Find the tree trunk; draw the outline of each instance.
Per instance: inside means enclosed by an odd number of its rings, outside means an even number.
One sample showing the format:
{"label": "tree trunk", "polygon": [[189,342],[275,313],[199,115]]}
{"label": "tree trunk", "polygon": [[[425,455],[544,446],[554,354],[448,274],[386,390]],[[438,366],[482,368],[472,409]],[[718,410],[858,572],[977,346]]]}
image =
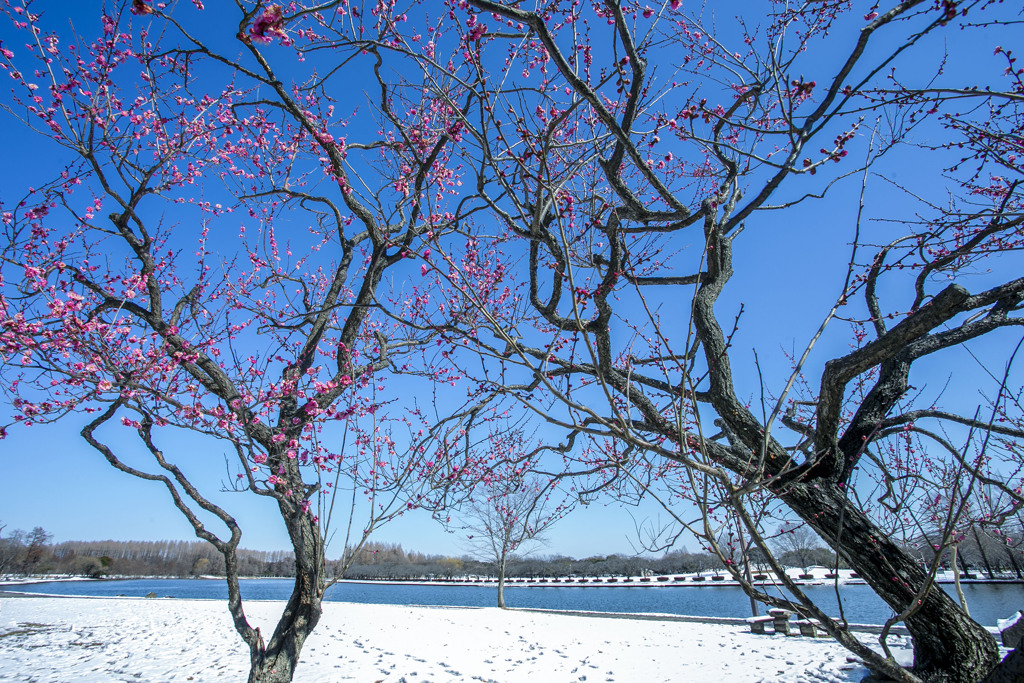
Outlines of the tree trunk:
{"label": "tree trunk", "polygon": [[[955,590],[962,609],[969,617],[969,609],[967,605],[966,598],[962,590],[961,581],[961,572],[959,571],[957,562],[959,555],[959,544],[953,544],[951,549],[952,557],[952,562]],[[960,565],[963,566],[963,561],[960,557]],[[964,567],[964,573],[966,573],[966,567]]]}
{"label": "tree trunk", "polygon": [[503,555],[499,560],[498,567],[498,591],[497,606],[502,609],[506,609],[504,593],[507,563],[506,559]]}
{"label": "tree trunk", "polygon": [[252,657],[248,683],[291,683],[294,675],[297,658],[292,658],[282,652],[276,657],[271,658],[266,656],[260,657]]}
{"label": "tree trunk", "polygon": [[322,614],[321,593],[318,589],[317,581],[301,574],[296,576],[295,583],[292,593],[270,641],[265,647],[251,648],[249,683],[290,683],[294,675],[300,653],[306,639],[316,626]]}
{"label": "tree trunk", "polygon": [[[919,565],[864,514],[848,502],[841,490],[822,480],[812,483],[786,484],[776,492],[797,514],[816,530],[889,606],[899,613],[911,605],[927,577]],[[935,585],[921,602],[919,609],[904,621],[913,639],[914,651],[913,673],[928,683],[975,683],[986,676],[999,662],[997,642],[986,630],[966,615],[944,591]]]}
{"label": "tree trunk", "polygon": [[[956,569],[957,567],[957,563],[959,563],[959,567],[962,575],[966,575],[970,573],[970,569],[964,558],[962,554],[956,553],[954,555],[953,568]],[[955,547],[958,549],[958,543]]]}
{"label": "tree trunk", "polygon": [[1018,648],[1011,651],[1005,658],[981,683],[1020,683],[1024,682],[1024,653]]}
{"label": "tree trunk", "polygon": [[986,570],[990,579],[995,579],[994,573],[986,552],[983,546],[983,543],[976,526],[972,526],[972,531]]}
{"label": "tree trunk", "polygon": [[257,630],[255,642],[250,642],[250,671],[248,683],[291,683],[305,640],[314,629],[322,614],[322,597],[324,593],[326,566],[322,539],[317,524],[310,516],[286,502],[278,501],[287,527],[295,556],[295,580],[292,592],[269,642],[265,644]]}
{"label": "tree trunk", "polygon": [[[744,579],[749,585],[753,584],[752,574],[750,566],[748,547],[744,533],[743,527],[739,520],[734,518],[743,566]],[[752,596],[750,596],[750,603],[752,616],[755,617],[759,616],[758,601]]]}
{"label": "tree trunk", "polygon": [[1007,555],[1012,565],[1015,572],[1017,578],[1021,580],[1022,576],[1021,569],[1015,557],[1013,550],[1008,546],[1008,545],[1004,546]]}

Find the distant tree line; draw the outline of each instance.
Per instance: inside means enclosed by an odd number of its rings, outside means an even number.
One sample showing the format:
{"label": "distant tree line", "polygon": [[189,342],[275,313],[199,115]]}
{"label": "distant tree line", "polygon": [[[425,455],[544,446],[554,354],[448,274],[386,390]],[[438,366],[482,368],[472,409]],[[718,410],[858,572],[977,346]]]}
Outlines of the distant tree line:
{"label": "distant tree line", "polygon": [[[50,544],[51,535],[39,526],[28,532],[16,530],[6,534],[0,525],[0,575],[73,575],[99,578],[107,576],[156,576],[189,577],[224,574],[223,558],[211,545],[201,541],[71,541]],[[656,557],[617,554],[597,555],[581,559],[560,555],[529,557],[512,556],[508,565],[508,576],[528,578],[660,575],[725,572],[721,558],[711,552],[677,549]],[[357,551],[344,578],[388,580],[443,579],[497,576],[496,563],[467,556],[432,555],[404,550],[400,544],[370,541]],[[1011,574],[1024,579],[1024,566],[1018,545],[1024,533],[1013,535],[981,528],[962,535],[957,560],[960,572],[991,576]],[[836,566],[836,556],[813,538],[793,533],[778,543],[778,555],[785,567]],[[258,577],[285,577],[293,575],[294,559],[289,551],[241,550],[239,555],[240,575]],[[908,544],[908,549],[928,562],[934,557],[926,538]],[[749,561],[753,572],[769,571],[757,552],[750,552]],[[328,562],[329,575],[336,578],[347,557]],[[942,557],[948,566],[948,553]]]}
{"label": "distant tree line", "polygon": [[[29,532],[16,530],[6,535],[0,534],[0,574],[45,575],[73,575],[100,578],[106,576],[161,576],[182,577],[224,574],[223,557],[209,544],[203,541],[72,541],[50,544],[51,535],[39,526]],[[291,552],[279,551],[242,550],[239,555],[240,573],[247,576],[276,577],[291,576],[294,572],[294,562]]]}
{"label": "distant tree line", "polygon": [[[691,552],[684,549],[670,551],[659,557],[640,556],[619,554],[597,555],[581,559],[560,555],[529,557],[512,557],[508,562],[508,576],[531,578],[621,576],[639,576],[646,573],[660,575],[703,573],[724,573],[725,566],[720,558],[709,552]],[[409,555],[404,558],[374,556],[372,562],[362,562],[364,555],[360,554],[347,573],[347,578],[393,580],[427,578],[450,579],[468,577],[497,577],[497,567],[495,561],[484,561],[468,556],[458,557]],[[830,566],[835,565],[835,555],[820,547],[783,553],[787,566],[799,567],[815,565]],[[765,569],[756,557],[751,557],[752,570],[760,571]]]}
{"label": "distant tree line", "polygon": [[[56,573],[75,573],[94,576],[115,575],[151,576],[159,575],[180,577],[212,575],[222,576],[225,570],[223,557],[206,541],[69,541],[51,546],[49,558]],[[241,575],[252,576],[283,577],[293,575],[294,561],[290,552],[278,550],[270,551],[243,550],[238,557]]]}

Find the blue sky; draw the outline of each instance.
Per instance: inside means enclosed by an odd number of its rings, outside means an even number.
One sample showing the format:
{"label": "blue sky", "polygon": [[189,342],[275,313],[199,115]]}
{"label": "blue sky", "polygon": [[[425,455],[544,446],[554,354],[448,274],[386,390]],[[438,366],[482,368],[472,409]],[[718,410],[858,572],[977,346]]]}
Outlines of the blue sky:
{"label": "blue sky", "polygon": [[[743,390],[755,397],[754,347],[771,386],[786,376],[789,368],[782,350],[803,349],[841,288],[857,202],[855,181],[823,203],[812,203],[781,213],[758,216],[754,234],[737,242],[736,267],[741,274],[721,304],[723,319],[730,319],[741,303],[746,307],[735,345],[734,364]],[[8,438],[0,443],[0,521],[10,529],[43,526],[58,540],[193,538],[191,528],[172,506],[166,491],[156,484],[135,479],[113,469],[77,435],[84,419],[68,418],[60,424],[11,429]],[[609,500],[578,509],[551,529],[544,551],[579,557],[596,554],[631,553],[639,549],[636,524],[665,517],[652,502],[633,509]],[[258,549],[287,548],[287,540],[273,502],[252,496],[214,493],[227,478],[222,445],[181,437],[172,446],[197,461],[193,465],[207,492],[239,518],[244,532],[243,546]],[[22,188],[39,184],[52,177],[55,150],[7,120],[0,130],[6,158],[16,162],[0,165],[0,195],[5,203],[21,196]],[[459,555],[468,550],[460,532],[448,533],[425,513],[413,512],[381,529],[374,539],[400,543],[408,550]],[[944,361],[920,374],[916,386],[935,392],[949,380],[968,407],[981,400],[973,393],[975,366],[968,359],[955,370]],[[884,160],[879,168],[889,179],[941,200],[942,188],[919,170],[920,152]],[[869,214],[877,219],[907,213],[903,198],[888,184],[875,177],[869,180]],[[846,350],[849,341],[844,326],[836,324],[823,339],[808,368],[808,377],[817,378],[824,360]],[[1000,69],[1000,61],[994,57],[986,61],[950,65],[946,77],[971,82],[973,69]],[[978,344],[979,354],[996,356],[1007,347],[1007,335],[997,335]],[[921,64],[936,62],[942,55],[938,43],[927,50]],[[998,276],[1010,271],[1016,261],[996,261]],[[85,11],[76,2],[74,12]]]}
{"label": "blue sky", "polygon": [[[56,424],[14,427],[0,444],[0,524],[7,524],[5,532],[42,526],[59,542],[69,540],[195,538],[191,526],[173,506],[164,486],[116,471],[80,437],[79,432],[88,419],[73,415]],[[288,539],[273,501],[246,494],[220,492],[228,479],[224,445],[179,433],[160,442],[170,458],[191,467],[192,476],[201,483],[203,492],[238,518],[244,533],[243,547],[258,549],[288,548]],[[599,502],[582,509],[552,529],[548,546],[540,552],[558,552],[574,556],[616,553],[632,554],[639,548],[633,518],[615,503]],[[0,129],[6,158],[18,161],[0,165],[0,196],[6,204],[15,203],[29,187],[38,187],[53,178],[56,159],[65,158],[66,152],[43,136],[28,132],[8,118]],[[456,525],[447,530],[426,512],[415,511],[389,523],[373,536],[375,540],[401,543],[406,549],[459,556],[469,549]],[[100,26],[95,3],[77,3],[60,7],[78,31],[89,38]],[[105,433],[121,454],[134,453],[140,466],[147,462],[130,436],[108,429]],[[640,520],[658,514],[653,510],[632,511]],[[340,555],[341,543],[335,540],[330,551]],[[231,254],[235,246],[227,242],[223,255]],[[209,11],[219,13],[213,2]],[[0,34],[11,45],[10,36]]]}
{"label": "blue sky", "polygon": [[[68,420],[61,424],[11,430],[10,436],[0,444],[0,462],[4,475],[0,484],[0,522],[10,525],[5,532],[41,526],[54,535],[54,540],[147,540],[195,538],[190,526],[175,508],[162,485],[137,479],[111,468],[98,452],[93,451],[78,435],[79,421]],[[651,504],[638,509],[602,501],[577,510],[550,529],[547,544],[538,551],[542,554],[557,553],[577,557],[615,553],[634,554],[639,548],[634,520],[657,519],[660,511]],[[470,551],[463,531],[448,531],[427,513],[415,511],[380,528],[373,540],[400,543],[407,550],[460,556]],[[212,493],[214,500],[236,515],[243,530],[243,547],[255,549],[287,549],[288,539],[272,501],[250,495],[233,493]],[[221,453],[210,453],[209,473],[204,479],[206,492],[217,492],[221,481],[229,480]],[[178,448],[188,448],[188,442],[179,442]],[[338,543],[334,554],[341,553]]]}

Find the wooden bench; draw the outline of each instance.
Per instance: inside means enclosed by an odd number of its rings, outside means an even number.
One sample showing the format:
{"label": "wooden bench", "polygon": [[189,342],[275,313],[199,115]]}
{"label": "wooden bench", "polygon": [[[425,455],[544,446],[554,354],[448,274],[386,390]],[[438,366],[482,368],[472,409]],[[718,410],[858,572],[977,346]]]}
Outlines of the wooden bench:
{"label": "wooden bench", "polygon": [[773,622],[775,617],[769,616],[759,616],[757,617],[751,617],[746,619],[747,623],[750,625],[751,633],[758,634],[766,634],[765,626],[769,622]]}

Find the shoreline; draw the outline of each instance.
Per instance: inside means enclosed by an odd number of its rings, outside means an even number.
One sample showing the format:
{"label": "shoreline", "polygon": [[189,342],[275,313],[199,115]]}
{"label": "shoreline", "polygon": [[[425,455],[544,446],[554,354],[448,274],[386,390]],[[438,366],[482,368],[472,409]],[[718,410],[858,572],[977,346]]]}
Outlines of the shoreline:
{"label": "shoreline", "polygon": [[[738,587],[740,583],[729,578],[714,580],[709,577],[695,578],[693,574],[673,577],[615,577],[535,579],[531,578],[506,579],[505,588],[665,588]],[[9,592],[18,587],[44,583],[78,582],[101,583],[119,581],[151,580],[202,581],[224,581],[226,577],[208,575],[193,577],[160,576],[117,576],[96,578],[76,576],[46,577],[34,577],[22,580],[0,580],[0,593]],[[499,584],[496,578],[435,579],[420,578],[416,579],[388,578],[378,579],[358,578],[341,578],[332,582],[348,584],[462,587],[476,587],[495,588]],[[843,576],[838,577],[790,578],[794,583],[801,586],[832,585],[867,585],[864,580],[856,576]],[[1024,578],[960,578],[961,585],[1024,585]],[[761,587],[783,586],[780,580],[768,579],[752,581],[753,585]],[[271,580],[294,580],[294,577],[253,577],[240,577],[240,581]],[[953,585],[956,580],[947,576],[938,576],[934,583],[942,585]]]}
{"label": "shoreline", "polygon": [[[503,611],[600,619],[671,622],[748,627],[748,617],[723,617],[647,612],[611,612],[587,610],[565,610],[530,607],[507,607]],[[0,591],[0,598],[47,599],[122,600],[151,602],[162,601],[214,603],[225,604],[225,600],[217,598],[182,598],[167,596],[152,598],[141,596],[65,595],[10,591]],[[351,605],[385,605],[420,609],[453,610],[472,610],[491,609],[491,606],[415,604],[403,605],[392,605],[388,603],[359,603],[340,601],[326,601],[322,604]],[[851,623],[846,626],[852,632],[879,634],[883,625]],[[242,603],[281,604],[288,601],[284,599],[245,599]],[[908,636],[909,632],[904,625],[895,625],[889,630],[893,635]],[[989,626],[983,626],[997,637],[999,629]]]}

